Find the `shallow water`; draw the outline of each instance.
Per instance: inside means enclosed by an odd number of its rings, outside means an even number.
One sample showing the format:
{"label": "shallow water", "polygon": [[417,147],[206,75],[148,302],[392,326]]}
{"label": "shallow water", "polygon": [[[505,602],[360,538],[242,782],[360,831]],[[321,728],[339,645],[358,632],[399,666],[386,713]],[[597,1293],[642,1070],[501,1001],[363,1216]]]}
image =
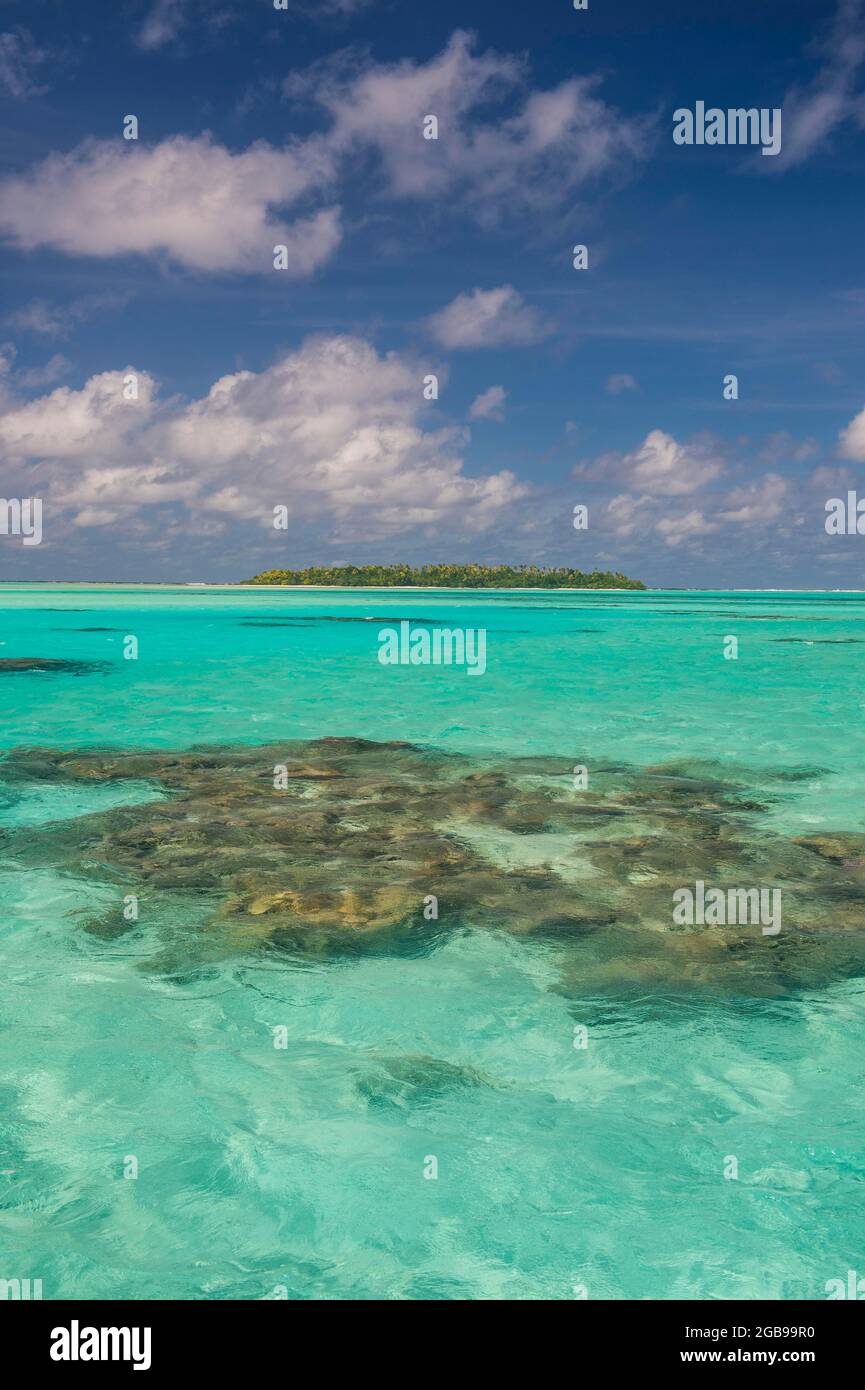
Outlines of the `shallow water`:
{"label": "shallow water", "polygon": [[[3,990],[0,994],[0,1275],[43,1279],[44,1297],[234,1298],[570,1298],[583,1285],[591,1298],[817,1298],[862,1257],[864,986],[858,972],[835,971],[816,989],[796,980],[767,994],[710,975],[699,990],[683,987],[680,961],[663,955],[624,982],[608,968],[617,937],[589,931],[562,950],[560,942],[465,920],[353,955],[245,946],[172,971],[162,967],[167,936],[207,932],[214,902],[170,884],[129,931],[101,935],[86,929],[118,903],[116,864],[36,852],[90,816],[166,795],[153,781],[23,780],[0,783]],[[0,585],[0,724],[4,748],[187,750],[192,744],[260,745],[325,737],[406,740],[476,761],[546,755],[592,768],[685,763],[693,777],[730,779],[759,807],[746,813],[755,839],[862,831],[862,649],[865,603],[860,595],[304,592]],[[476,679],[455,668],[380,666],[377,632],[402,618],[487,629],[487,673]],[[507,837],[481,826],[471,845],[507,867],[568,857],[556,831]],[[101,666],[3,671],[2,660],[30,657]],[[122,659],[126,635],[138,636],[138,661]],[[722,657],[727,636],[739,637],[738,661]]]}

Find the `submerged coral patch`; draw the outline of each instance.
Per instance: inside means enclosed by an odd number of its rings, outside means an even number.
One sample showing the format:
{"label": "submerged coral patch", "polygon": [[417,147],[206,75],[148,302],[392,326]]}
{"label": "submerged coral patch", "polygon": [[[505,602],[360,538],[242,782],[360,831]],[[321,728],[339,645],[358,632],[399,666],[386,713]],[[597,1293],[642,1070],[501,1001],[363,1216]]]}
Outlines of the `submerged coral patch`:
{"label": "submerged coral patch", "polygon": [[[142,904],[133,929],[165,934],[157,968],[184,970],[230,954],[264,949],[332,955],[363,949],[414,950],[452,930],[501,930],[555,944],[568,991],[701,985],[772,994],[865,971],[865,834],[838,831],[791,838],[763,828],[767,801],[703,761],[640,769],[611,764],[593,766],[589,788],[575,787],[574,757],[471,758],[405,743],[326,738],[266,746],[212,746],[176,751],[20,749],[0,763],[0,779],[8,784],[146,782],[163,796],[158,802],[119,806],[6,836],[4,852],[20,866],[42,866],[113,885],[119,906],[88,928],[104,941],[130,930],[119,905],[131,894]],[[676,924],[673,893],[699,881],[730,891],[757,884],[782,895],[784,930],[769,939],[755,925]],[[780,787],[813,774],[814,770],[792,769],[776,777]]]}
{"label": "submerged coral patch", "polygon": [[37,673],[84,675],[107,670],[110,666],[110,662],[70,659],[32,657],[21,657],[17,658],[0,658],[0,674]]}

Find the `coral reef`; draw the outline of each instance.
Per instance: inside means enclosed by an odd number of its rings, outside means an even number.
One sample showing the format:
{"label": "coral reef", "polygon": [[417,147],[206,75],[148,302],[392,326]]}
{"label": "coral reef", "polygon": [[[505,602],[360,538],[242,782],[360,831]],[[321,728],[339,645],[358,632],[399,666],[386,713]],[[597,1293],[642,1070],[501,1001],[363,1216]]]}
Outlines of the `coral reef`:
{"label": "coral reef", "polygon": [[37,673],[84,675],[107,670],[110,666],[110,662],[69,659],[31,657],[20,657],[16,658],[0,658],[0,674]]}
{"label": "coral reef", "polygon": [[[116,886],[118,906],[87,929],[107,938],[129,930],[161,932],[164,938],[152,968],[180,971],[231,953],[265,949],[332,955],[364,949],[417,949],[456,929],[495,929],[557,943],[563,987],[575,992],[693,986],[776,994],[865,971],[865,834],[843,831],[788,837],[765,829],[766,801],[709,765],[693,763],[644,768],[592,764],[589,789],[574,789],[574,757],[470,758],[402,743],[327,738],[268,746],[213,746],[174,751],[20,749],[0,763],[0,781],[10,790],[29,783],[153,782],[163,797],[5,835],[2,854],[22,865],[43,865]],[[698,880],[724,889],[757,886],[781,889],[784,928],[772,938],[755,926],[675,926],[671,895]],[[125,923],[119,906],[127,893],[140,897],[140,921]],[[796,769],[776,775],[781,794],[814,771]],[[171,904],[170,930],[160,904]]]}

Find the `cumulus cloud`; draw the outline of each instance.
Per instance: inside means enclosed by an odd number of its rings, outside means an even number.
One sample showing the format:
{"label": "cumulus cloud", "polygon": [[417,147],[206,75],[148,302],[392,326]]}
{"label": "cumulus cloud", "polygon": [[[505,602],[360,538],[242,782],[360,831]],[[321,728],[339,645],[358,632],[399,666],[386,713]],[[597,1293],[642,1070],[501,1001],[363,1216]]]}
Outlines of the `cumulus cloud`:
{"label": "cumulus cloud", "polygon": [[0,448],[14,460],[77,458],[93,454],[107,455],[123,446],[153,411],[154,380],[147,373],[137,373],[139,399],[133,403],[124,398],[124,379],[134,370],[128,367],[125,372],[115,371],[95,375],[78,392],[64,386],[23,405],[6,409],[0,416]]}
{"label": "cumulus cloud", "polygon": [[[607,454],[574,467],[573,475],[600,486],[613,483],[626,485],[607,500],[601,496],[596,505],[601,530],[625,543],[657,536],[668,547],[697,545],[703,537],[723,532],[729,534],[744,527],[784,523],[792,496],[791,484],[779,472],[767,472],[743,485],[729,487],[728,475],[736,469],[735,457],[719,441],[708,434],[681,444],[662,430],[652,430],[634,451]],[[766,443],[764,454],[779,443],[777,435]]]}
{"label": "cumulus cloud", "polygon": [[651,525],[650,507],[651,499],[624,493],[613,497],[604,505],[603,514],[605,527],[618,537],[628,538],[641,529],[649,529]]}
{"label": "cumulus cloud", "polygon": [[[490,52],[477,53],[471,36],[457,31],[440,54],[426,62],[358,66],[357,53],[342,54],[288,80],[286,90],[325,111],[326,128],[276,147],[261,142],[235,153],[206,136],[169,138],[153,145],[119,141],[90,141],[0,182],[0,233],[24,250],[45,246],[78,256],[165,255],[195,270],[272,273],[272,246],[287,245],[290,273],[309,275],[332,255],[340,240],[337,186],[369,158],[378,162],[373,185],[390,198],[448,199],[485,223],[522,210],[532,216],[558,205],[578,188],[600,176],[618,177],[629,162],[646,152],[647,127],[616,112],[596,95],[596,78],[573,78],[548,91],[527,91],[523,60]],[[147,15],[137,40],[142,47],[155,50],[172,41],[188,19],[188,5],[158,1]],[[422,126],[428,114],[439,121],[439,139],[424,140]]]}
{"label": "cumulus cloud", "polygon": [[638,450],[624,458],[624,466],[630,473],[633,483],[652,494],[669,496],[686,495],[704,486],[721,472],[721,462],[700,445],[681,445],[670,435],[657,429],[650,432]]}
{"label": "cumulus cloud", "polygon": [[432,337],[444,348],[484,348],[535,344],[553,332],[536,308],[526,304],[521,295],[509,284],[490,290],[475,289],[470,293],[459,295],[447,307],[426,319],[426,326]]}
{"label": "cumulus cloud", "polygon": [[734,490],[723,498],[710,497],[703,506],[671,511],[667,501],[649,495],[619,494],[604,505],[601,514],[603,527],[621,540],[656,533],[669,548],[692,542],[726,527],[763,524],[776,520],[782,513],[788,492],[785,480],[776,475],[766,477],[746,487]]}
{"label": "cumulus cloud", "polygon": [[130,254],[166,254],[182,264],[199,270],[272,271],[274,244],[288,246],[288,274],[306,275],[328,258],[340,240],[338,209],[330,207],[288,224],[274,215],[275,207],[293,203],[331,174],[328,159],[311,140],[298,150],[278,151],[262,143],[236,155],[203,136],[192,139],[179,136],[149,147],[133,142],[88,142],[69,154],[52,155],[28,174],[8,178],[0,184],[0,229],[22,249],[51,245],[71,254],[108,257]]}
{"label": "cumulus cloud", "polygon": [[655,525],[655,529],[667,545],[672,547],[718,530],[718,523],[705,517],[700,509],[692,509],[677,516],[659,519]]}
{"label": "cumulus cloud", "polygon": [[608,453],[595,460],[578,464],[573,471],[575,476],[597,479],[611,477],[625,482],[633,489],[650,496],[680,496],[690,494],[704,487],[722,473],[723,464],[714,441],[694,441],[682,445],[671,435],[659,429],[653,429],[635,451],[624,453]]}
{"label": "cumulus cloud", "polygon": [[529,490],[507,470],[476,478],[466,476],[460,450],[465,440],[461,431],[422,429],[422,369],[394,354],[381,355],[362,338],[314,337],[261,373],[242,371],[220,378],[205,396],[189,403],[158,401],[151,377],[139,372],[139,400],[122,399],[124,372],[106,372],[93,377],[79,392],[64,388],[0,413],[0,446],[12,462],[37,461],[53,505],[68,512],[74,525],[103,525],[132,517],[153,504],[180,503],[196,518],[231,518],[272,528],[274,506],[287,505],[291,521],[302,526],[316,520],[330,526],[334,535],[359,527],[367,540],[451,521],[467,532],[481,531]]}
{"label": "cumulus cloud", "polygon": [[726,521],[748,525],[757,524],[775,520],[782,515],[789,491],[789,484],[784,477],[776,473],[769,473],[760,479],[733,490],[723,498],[723,507],[719,514]]}
{"label": "cumulus cloud", "polygon": [[840,434],[838,452],[841,457],[855,462],[865,462],[865,408],[863,408]]}
{"label": "cumulus cloud", "polygon": [[501,385],[493,385],[485,391],[477,396],[470,408],[470,418],[490,419],[501,421],[504,417],[504,404],[507,393]]}
{"label": "cumulus cloud", "polygon": [[[341,63],[323,65],[310,77],[288,79],[289,95],[305,90],[331,113],[333,146],[340,149],[375,148],[392,193],[413,196],[447,195],[460,198],[482,222],[495,221],[502,212],[533,211],[559,203],[575,190],[600,175],[617,174],[647,150],[649,129],[645,121],[625,117],[596,96],[597,77],[570,78],[552,89],[523,94],[527,74],[523,60],[507,54],[476,52],[473,35],[457,30],[442,52],[423,64],[405,60],[395,64],[370,66],[359,75],[346,76]],[[424,140],[421,126],[429,114],[438,120],[438,140]],[[491,110],[505,101],[517,109]]]}

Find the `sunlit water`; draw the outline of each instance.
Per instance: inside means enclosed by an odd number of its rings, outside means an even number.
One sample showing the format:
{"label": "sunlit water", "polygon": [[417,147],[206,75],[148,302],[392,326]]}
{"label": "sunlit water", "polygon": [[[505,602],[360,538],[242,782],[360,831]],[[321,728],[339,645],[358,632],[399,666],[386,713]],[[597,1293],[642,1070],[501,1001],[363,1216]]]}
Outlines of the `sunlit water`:
{"label": "sunlit water", "polygon": [[[632,997],[568,997],[546,943],[457,928],[427,951],[316,961],[248,953],[184,978],[143,970],[155,947],[145,927],[111,942],[82,933],[81,922],[115,890],[47,869],[27,872],[6,857],[1,873],[0,1115],[0,1278],[41,1278],[45,1298],[574,1298],[812,1298],[864,1259],[865,984],[857,979],[781,999],[691,996],[673,986]],[[813,770],[775,799],[766,819],[785,833],[862,829],[864,603],[860,595],[298,592],[0,585],[0,658],[44,657],[110,664],[81,674],[0,672],[2,745],[166,747],[348,735],[409,740],[470,754],[547,753],[636,764],[705,759],[761,789],[772,770]],[[487,630],[487,672],[480,678],[454,668],[383,667],[377,659],[379,629],[404,617]],[[33,826],[154,795],[142,785],[32,786],[0,794],[3,826]],[[575,1019],[589,1025],[589,1047],[574,1048]],[[138,660],[123,660],[126,636],[138,637]],[[738,660],[723,658],[727,637],[738,637]]]}

